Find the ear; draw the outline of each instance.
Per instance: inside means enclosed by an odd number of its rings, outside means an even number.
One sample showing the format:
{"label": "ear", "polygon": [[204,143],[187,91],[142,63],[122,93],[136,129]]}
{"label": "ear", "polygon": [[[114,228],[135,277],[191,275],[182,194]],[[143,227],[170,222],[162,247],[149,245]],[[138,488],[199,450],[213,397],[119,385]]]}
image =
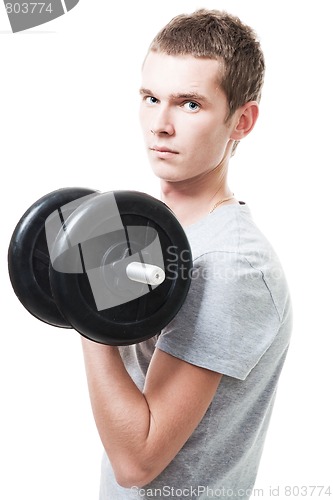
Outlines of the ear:
{"label": "ear", "polygon": [[250,101],[241,107],[235,112],[234,119],[234,124],[232,133],[230,138],[236,141],[240,140],[249,134],[253,128],[257,120],[259,113],[259,107],[257,101]]}

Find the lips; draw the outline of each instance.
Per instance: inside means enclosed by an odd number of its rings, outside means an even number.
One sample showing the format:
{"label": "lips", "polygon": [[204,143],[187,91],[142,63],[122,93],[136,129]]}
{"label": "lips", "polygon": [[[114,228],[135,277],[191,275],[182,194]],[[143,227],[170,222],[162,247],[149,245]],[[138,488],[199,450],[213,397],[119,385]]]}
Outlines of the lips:
{"label": "lips", "polygon": [[169,153],[178,154],[178,152],[169,148],[161,146],[154,146],[150,148],[153,151],[155,151],[159,153]]}
{"label": "lips", "polygon": [[178,152],[169,148],[161,146],[154,146],[150,149],[154,157],[159,160],[166,161],[170,160],[171,161],[179,154]]}

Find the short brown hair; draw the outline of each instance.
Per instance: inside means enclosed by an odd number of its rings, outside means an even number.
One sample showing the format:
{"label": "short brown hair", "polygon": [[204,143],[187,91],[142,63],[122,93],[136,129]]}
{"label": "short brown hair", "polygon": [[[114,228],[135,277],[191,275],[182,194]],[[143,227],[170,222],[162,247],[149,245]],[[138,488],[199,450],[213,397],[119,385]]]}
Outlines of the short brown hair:
{"label": "short brown hair", "polygon": [[225,12],[216,10],[199,9],[191,14],[182,14],[175,17],[156,35],[150,46],[149,51],[161,52],[171,55],[191,55],[195,57],[221,60],[222,66],[220,86],[225,93],[229,104],[229,113],[227,119],[229,119],[236,110],[247,102],[254,100],[259,102],[264,78],[265,67],[264,58],[257,36],[252,28],[242,23],[240,19]]}

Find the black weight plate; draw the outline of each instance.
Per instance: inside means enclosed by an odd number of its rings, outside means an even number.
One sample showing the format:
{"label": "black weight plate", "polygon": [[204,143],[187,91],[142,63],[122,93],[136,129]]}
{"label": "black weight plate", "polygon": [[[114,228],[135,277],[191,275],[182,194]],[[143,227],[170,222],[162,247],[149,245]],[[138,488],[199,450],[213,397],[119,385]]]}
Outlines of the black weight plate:
{"label": "black weight plate", "polygon": [[23,215],[17,225],[11,238],[8,251],[8,267],[10,279],[14,290],[18,298],[26,309],[35,317],[51,325],[66,328],[73,328],[59,311],[52,295],[49,279],[50,258],[46,239],[45,222],[48,216],[61,207],[75,200],[97,192],[91,189],[74,187],[55,190],[36,201]]}
{"label": "black weight plate", "polygon": [[[72,242],[84,242],[78,246],[74,261],[71,255],[71,265],[78,270],[82,266],[82,272],[61,272],[61,261],[50,270],[50,279],[52,291],[56,301],[63,314],[76,330],[84,336],[96,342],[111,345],[128,345],[143,341],[157,334],[171,321],[181,308],[190,287],[190,271],[192,267],[192,257],[189,243],[183,229],[173,213],[164,203],[146,194],[132,191],[116,191],[101,194],[97,197],[81,205],[66,221],[66,233],[58,237],[58,253],[66,257],[67,241],[68,234]],[[163,264],[166,277],[163,283],[158,286],[149,288],[149,292],[121,303],[98,310],[96,299],[89,276],[89,268],[103,280],[109,280],[105,270],[110,263],[127,256],[129,247],[134,259],[135,252],[144,252],[144,245],[149,246],[152,242],[154,234],[158,236],[163,256]],[[108,281],[105,286],[106,292],[120,297],[120,303],[123,291],[117,288],[117,283]],[[133,228],[139,228],[138,236],[133,232]],[[146,241],[142,242],[142,234],[145,234]],[[134,282],[134,287],[141,286]],[[115,215],[114,200],[117,214]]]}

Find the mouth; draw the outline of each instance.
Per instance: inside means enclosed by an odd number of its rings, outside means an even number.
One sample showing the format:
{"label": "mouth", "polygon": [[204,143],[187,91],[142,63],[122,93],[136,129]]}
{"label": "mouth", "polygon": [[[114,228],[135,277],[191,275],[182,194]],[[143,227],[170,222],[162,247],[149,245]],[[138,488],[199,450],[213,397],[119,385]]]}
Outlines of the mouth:
{"label": "mouth", "polygon": [[169,158],[173,157],[175,155],[179,154],[179,152],[166,147],[160,146],[155,146],[155,145],[149,148],[150,150],[151,151],[156,154],[157,157],[166,159]]}

